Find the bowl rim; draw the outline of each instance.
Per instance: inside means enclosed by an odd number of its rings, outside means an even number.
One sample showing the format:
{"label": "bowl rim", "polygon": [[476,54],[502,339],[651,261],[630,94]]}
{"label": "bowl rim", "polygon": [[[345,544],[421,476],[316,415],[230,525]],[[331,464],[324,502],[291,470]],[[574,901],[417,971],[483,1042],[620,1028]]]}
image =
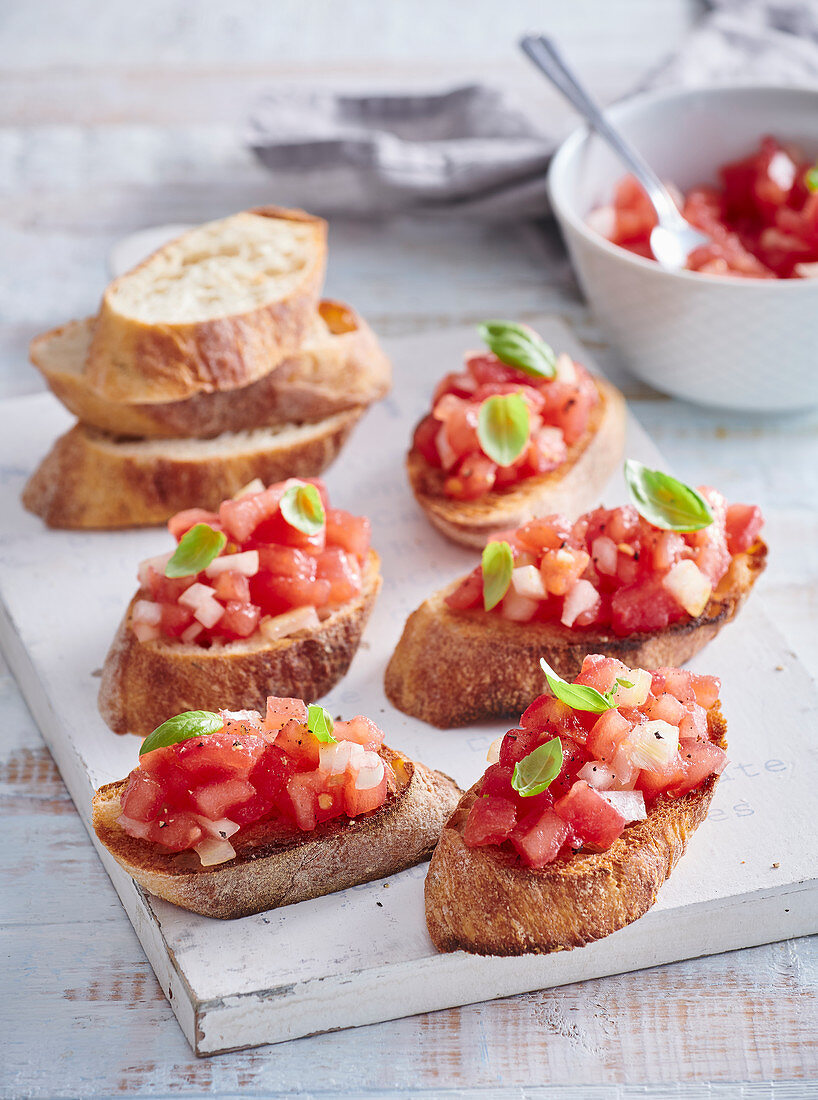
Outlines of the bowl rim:
{"label": "bowl rim", "polygon": [[[683,270],[671,271],[661,267],[657,262],[640,256],[610,241],[591,228],[560,193],[560,175],[594,134],[589,124],[583,124],[571,132],[561,143],[551,159],[546,178],[547,191],[553,211],[558,220],[565,222],[594,248],[628,265],[667,279],[726,287],[740,286],[775,293],[811,293],[818,285],[818,279],[766,279]],[[747,83],[727,85],[706,84],[694,87],[670,87],[631,95],[605,108],[605,114],[618,124],[624,116],[661,105],[668,101],[704,96],[733,96],[745,93],[766,93],[778,97],[813,96],[818,106],[818,85],[791,85]]]}

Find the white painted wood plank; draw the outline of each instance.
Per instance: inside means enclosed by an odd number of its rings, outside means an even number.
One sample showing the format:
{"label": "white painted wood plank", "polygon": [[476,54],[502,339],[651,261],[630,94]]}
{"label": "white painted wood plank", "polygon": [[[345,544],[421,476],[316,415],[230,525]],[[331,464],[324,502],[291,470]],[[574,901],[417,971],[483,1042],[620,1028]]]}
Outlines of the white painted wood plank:
{"label": "white painted wood plank", "polygon": [[[737,755],[720,788],[713,814],[651,914],[631,928],[588,949],[541,960],[482,960],[434,955],[425,932],[420,896],[423,868],[393,878],[388,896],[380,883],[231,924],[207,921],[156,901],[146,907],[128,878],[116,869],[112,876],[165,989],[172,987],[174,1005],[188,1037],[206,1052],[490,996],[598,975],[811,930],[817,908],[815,855],[804,847],[785,852],[767,808],[785,784],[791,814],[801,814],[806,780],[800,743],[794,735],[783,759],[766,755],[763,700],[730,697],[730,674],[736,687],[750,665],[779,677],[778,686],[809,709],[808,680],[752,605],[737,625],[720,638],[696,664],[725,674],[728,711],[748,755]],[[158,547],[160,533],[44,533],[36,519],[20,516],[18,538],[6,539],[0,575],[6,607],[34,662],[29,666],[7,623],[4,638],[14,669],[47,736],[82,815],[87,817],[90,785],[125,773],[132,765],[133,741],[113,738],[92,712],[96,683],[89,674],[98,665],[131,586],[132,564]],[[447,574],[463,571],[474,555],[445,543],[421,518],[405,487],[402,459],[406,439],[434,381],[468,346],[472,333],[452,330],[442,334],[404,338],[392,344],[398,374],[395,394],[373,413],[328,479],[341,506],[364,500],[384,562],[386,585],[368,633],[369,649],[360,653],[348,678],[328,697],[331,708],[388,715],[383,721],[395,743],[468,784],[482,771],[485,749],[497,730],[476,729],[442,734],[394,712],[383,699],[379,676],[408,611]],[[65,414],[46,398],[18,407],[5,433],[5,451],[25,466]],[[68,648],[59,632],[37,630],[33,607],[47,608],[59,600],[68,622],[84,614],[86,631]],[[12,516],[20,477],[14,470],[5,477],[6,513]],[[559,347],[570,346],[569,336],[551,321],[541,326]],[[647,441],[634,431],[631,451],[651,462],[654,456]],[[387,976],[404,990],[399,1006],[387,995]],[[690,934],[668,935],[690,911]],[[418,546],[414,567],[406,571],[406,546]],[[66,702],[59,720],[46,695]],[[35,582],[35,592],[19,598],[24,579]],[[92,578],[82,563],[90,553],[97,564]],[[350,938],[351,927],[368,928],[367,936]],[[164,958],[163,938],[174,963]]]}

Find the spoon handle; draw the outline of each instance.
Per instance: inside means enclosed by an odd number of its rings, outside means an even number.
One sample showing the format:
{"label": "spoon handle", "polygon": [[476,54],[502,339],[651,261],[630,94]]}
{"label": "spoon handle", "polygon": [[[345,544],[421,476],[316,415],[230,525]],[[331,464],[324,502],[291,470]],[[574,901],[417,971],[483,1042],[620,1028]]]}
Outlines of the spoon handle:
{"label": "spoon handle", "polygon": [[577,109],[594,129],[614,150],[626,164],[648,193],[662,224],[672,224],[682,221],[679,211],[664,185],[638,152],[608,122],[599,106],[580,83],[559,52],[554,42],[545,35],[526,35],[520,41],[521,48],[533,62]]}

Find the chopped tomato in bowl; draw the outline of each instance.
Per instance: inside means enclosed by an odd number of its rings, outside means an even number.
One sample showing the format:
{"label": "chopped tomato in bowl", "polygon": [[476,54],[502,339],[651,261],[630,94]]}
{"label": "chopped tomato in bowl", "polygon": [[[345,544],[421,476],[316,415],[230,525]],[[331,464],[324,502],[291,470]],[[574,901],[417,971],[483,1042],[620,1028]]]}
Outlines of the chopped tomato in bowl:
{"label": "chopped tomato in bowl", "polygon": [[[700,616],[737,555],[747,553],[756,543],[764,521],[758,506],[730,503],[715,489],[704,487],[699,490],[713,517],[711,522],[698,530],[678,531],[655,526],[631,504],[612,509],[598,508],[573,521],[556,514],[530,521],[518,529],[496,535],[493,541],[506,542],[510,552],[508,579],[503,596],[487,613],[513,621],[555,623],[571,630],[623,635],[664,630],[673,624]],[[485,608],[486,565],[481,563],[445,598],[449,609],[459,612]]]}
{"label": "chopped tomato in bowl", "polygon": [[[771,136],[763,137],[754,153],[718,168],[718,184],[697,186],[677,198],[685,219],[711,237],[712,243],[696,248],[688,258],[687,269],[709,274],[768,279],[798,279],[818,276],[818,171],[799,149]],[[649,237],[656,224],[656,214],[642,186],[630,175],[618,182],[611,206],[598,208],[589,216],[589,225],[615,244],[645,258],[653,259]]]}
{"label": "chopped tomato in bowl", "polygon": [[[269,697],[264,717],[256,712],[189,712],[165,723],[144,743],[139,765],[130,774],[123,794],[118,824],[131,836],[151,841],[172,852],[195,850],[203,865],[216,865],[237,855],[230,840],[244,828],[264,822],[309,833],[322,823],[340,817],[353,818],[377,810],[396,789],[396,778],[383,747],[383,733],[374,723],[362,716],[333,723],[324,708],[308,706],[302,700]],[[162,732],[171,728],[184,738],[168,743]],[[195,735],[203,720],[212,719],[211,732]],[[149,745],[160,735],[156,748]]]}
{"label": "chopped tomato in bowl", "polygon": [[[543,370],[517,367],[502,342],[488,342],[499,350],[467,353],[462,371],[446,375],[436,388],[431,411],[416,426],[410,455],[419,455],[435,475],[430,482],[441,495],[460,501],[476,500],[491,492],[511,489],[526,479],[552,472],[566,462],[570,448],[580,441],[588,429],[592,412],[600,400],[596,384],[585,368],[565,354],[556,356],[528,326],[492,321],[493,326],[505,325],[538,349],[544,349],[548,360]],[[492,428],[486,414],[498,398],[520,400],[514,446],[505,454],[492,444]]]}
{"label": "chopped tomato in bowl", "polygon": [[178,542],[177,550],[142,562],[138,571],[140,589],[132,613],[132,627],[140,641],[174,639],[204,647],[238,641],[258,635],[272,641],[313,626],[362,592],[370,545],[370,521],[330,506],[324,483],[317,479],[293,479],[266,487],[258,481],[234,498],[223,502],[216,513],[193,508],[173,516],[167,527]]}
{"label": "chopped tomato in bowl", "polygon": [[613,657],[588,655],[573,686],[551,675],[548,682],[555,693],[537,697],[520,718],[520,725],[495,742],[489,755],[493,762],[480,781],[462,831],[467,847],[498,846],[526,867],[537,868],[572,857],[578,851],[607,851],[632,823],[644,820],[657,803],[681,798],[724,770],[728,760],[720,741],[720,722],[708,723],[708,712],[715,714],[720,690],[719,679],[678,669],[631,669]]}

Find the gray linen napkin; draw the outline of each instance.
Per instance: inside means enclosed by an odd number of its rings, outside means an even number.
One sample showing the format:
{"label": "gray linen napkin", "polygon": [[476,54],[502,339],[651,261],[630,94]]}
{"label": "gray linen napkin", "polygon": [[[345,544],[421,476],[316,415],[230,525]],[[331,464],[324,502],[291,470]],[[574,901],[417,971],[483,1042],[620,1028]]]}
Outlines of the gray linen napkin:
{"label": "gray linen napkin", "polygon": [[[512,98],[497,90],[476,83],[437,94],[400,94],[350,95],[289,89],[269,93],[259,103],[250,120],[250,147],[275,177],[282,194],[297,194],[300,205],[319,212],[375,215],[410,211],[502,219],[539,216],[549,213],[543,177],[556,139],[538,126]],[[768,82],[774,84],[818,84],[818,0],[711,0],[712,10],[676,53],[641,82],[640,89],[670,85],[693,86],[711,83]]]}

